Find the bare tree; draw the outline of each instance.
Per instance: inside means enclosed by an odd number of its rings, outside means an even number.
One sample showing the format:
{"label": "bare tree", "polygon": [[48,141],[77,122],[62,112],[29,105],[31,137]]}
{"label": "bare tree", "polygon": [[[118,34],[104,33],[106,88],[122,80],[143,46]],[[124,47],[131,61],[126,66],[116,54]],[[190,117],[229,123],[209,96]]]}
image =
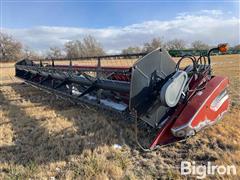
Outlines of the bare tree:
{"label": "bare tree", "polygon": [[63,57],[63,53],[61,49],[57,47],[50,47],[49,52],[48,50],[47,57],[50,58],[62,58]]}
{"label": "bare tree", "polygon": [[39,59],[43,57],[37,53],[29,47],[27,46],[26,45],[23,49],[22,58],[35,59]]}
{"label": "bare tree", "polygon": [[164,47],[163,41],[159,38],[154,38],[150,41],[152,42],[145,43],[143,48],[143,52],[150,52],[158,48],[159,47]]}
{"label": "bare tree", "polygon": [[0,57],[1,61],[12,61],[16,60],[20,58],[22,54],[22,44],[19,42],[13,39],[12,36],[6,35],[8,34],[0,33]]}
{"label": "bare tree", "polygon": [[127,48],[122,50],[122,54],[127,54],[140,53],[142,52],[141,48],[137,46],[133,47],[131,47],[131,46]]}
{"label": "bare tree", "polygon": [[197,40],[191,43],[191,47],[195,50],[205,50],[209,49],[209,45],[201,41]]}
{"label": "bare tree", "polygon": [[83,47],[85,55],[86,56],[95,56],[104,55],[105,53],[100,43],[98,43],[96,39],[92,36],[89,35],[87,36],[83,39]]}
{"label": "bare tree", "polygon": [[166,45],[166,49],[169,50],[182,50],[186,48],[186,44],[184,40],[178,39],[174,39],[172,40],[167,42]]}
{"label": "bare tree", "polygon": [[98,43],[96,39],[92,36],[88,35],[81,41],[77,40],[73,41],[70,41],[65,44],[65,49],[67,57],[70,58],[78,57],[83,56],[95,56],[104,55],[105,53],[100,43]]}
{"label": "bare tree", "polygon": [[65,45],[66,56],[69,58],[79,57],[80,55],[79,51],[78,50],[77,43],[78,39],[77,41],[70,41],[66,43],[65,43],[64,47]]}

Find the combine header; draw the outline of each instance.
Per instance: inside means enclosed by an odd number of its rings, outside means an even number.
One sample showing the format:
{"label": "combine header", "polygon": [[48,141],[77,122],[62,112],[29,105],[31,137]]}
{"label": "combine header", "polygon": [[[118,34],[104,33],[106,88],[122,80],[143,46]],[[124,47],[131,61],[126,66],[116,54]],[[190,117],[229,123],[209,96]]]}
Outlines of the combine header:
{"label": "combine header", "polygon": [[[147,54],[143,53],[138,54],[112,55],[93,57],[85,57],[70,59],[47,59],[35,61],[27,59],[22,60],[16,63],[16,76],[22,79],[27,83],[71,99],[77,102],[85,103],[98,106],[105,109],[116,111],[123,115],[142,123],[141,127],[152,133],[154,137],[148,148],[153,149],[158,145],[162,145],[181,140],[193,135],[205,127],[212,125],[218,121],[228,109],[230,102],[227,90],[229,82],[227,77],[213,76],[211,72],[211,59],[210,54],[214,51],[226,52],[227,48],[227,44],[222,44],[215,48],[211,49],[206,56],[195,57],[187,54],[175,62],[166,51],[159,48]],[[139,58],[131,66],[116,66],[114,62],[120,61],[125,61]],[[183,68],[182,66],[186,59],[190,60],[191,64]],[[94,62],[94,65],[84,64],[84,62]],[[76,66],[75,62],[81,63]],[[110,59],[112,63],[108,66]],[[58,65],[57,62],[63,62]]]}

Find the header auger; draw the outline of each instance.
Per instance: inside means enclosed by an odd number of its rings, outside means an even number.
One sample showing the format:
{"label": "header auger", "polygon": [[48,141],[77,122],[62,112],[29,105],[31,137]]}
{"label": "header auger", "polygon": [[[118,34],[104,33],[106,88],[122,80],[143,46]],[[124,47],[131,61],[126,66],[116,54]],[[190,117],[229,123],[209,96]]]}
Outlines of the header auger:
{"label": "header auger", "polygon": [[[227,90],[229,82],[227,77],[213,76],[211,70],[211,51],[218,51],[225,52],[227,49],[227,44],[222,44],[217,47],[210,50],[206,56],[195,57],[190,55],[185,55],[176,62],[170,56],[164,49],[159,48],[147,54],[146,53],[87,57],[83,57],[71,59],[47,59],[36,61],[26,59],[16,62],[16,76],[22,79],[27,83],[71,99],[78,102],[85,103],[98,106],[102,108],[115,111],[141,121],[153,132],[154,136],[153,140],[148,148],[153,149],[158,145],[162,145],[181,140],[193,135],[205,127],[215,124],[229,108],[230,101]],[[130,66],[117,66],[113,63],[110,65],[103,65],[102,60],[106,61],[111,60],[112,62],[125,59],[135,58],[139,59]],[[189,59],[192,64],[182,68],[181,65],[185,59]],[[95,65],[84,65],[80,63],[84,61],[94,61]],[[73,62],[79,62],[81,65],[73,65]],[[64,65],[65,61],[69,61],[69,65]],[[57,66],[56,62],[64,62]]]}

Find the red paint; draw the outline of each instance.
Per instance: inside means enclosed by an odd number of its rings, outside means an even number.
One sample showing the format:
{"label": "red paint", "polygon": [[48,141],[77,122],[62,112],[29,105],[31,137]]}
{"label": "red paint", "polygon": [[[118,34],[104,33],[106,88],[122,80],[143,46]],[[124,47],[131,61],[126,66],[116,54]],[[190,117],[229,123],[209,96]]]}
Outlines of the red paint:
{"label": "red paint", "polygon": [[[129,70],[130,68],[130,66],[101,66],[101,69],[106,70]],[[97,68],[97,66],[81,65],[82,66],[78,65],[73,65],[72,68],[78,70],[76,69],[80,69],[80,70],[85,68],[87,69],[91,69],[96,70]],[[53,67],[57,67],[69,69],[70,66],[68,65],[56,65]]]}
{"label": "red paint", "polygon": [[[199,123],[204,122],[206,119],[212,123],[215,123],[220,116],[225,112],[226,112],[229,107],[230,103],[230,99],[228,98],[223,102],[217,111],[210,109],[211,104],[218,95],[225,89],[226,89],[229,83],[228,78],[216,76],[209,80],[206,85],[204,89],[200,92],[195,93],[189,100],[186,104],[182,104],[178,105],[175,112],[171,115],[169,119],[164,126],[160,129],[152,143],[149,148],[153,149],[157,145],[161,145],[171,143],[177,141],[181,139],[180,137],[176,137],[172,134],[171,129],[177,129],[184,126],[189,125],[193,129],[198,127]],[[201,82],[203,82],[208,79],[206,77],[202,77],[202,79],[194,80],[192,87],[194,87]]]}
{"label": "red paint", "polygon": [[[213,100],[227,87],[228,83],[228,79],[224,77],[213,77],[206,85],[204,90],[201,91],[202,94],[199,97],[199,92],[193,96],[193,98],[189,101],[187,105],[179,116],[177,121],[175,123],[172,128],[177,128],[186,125],[192,118],[195,115],[195,117],[192,121],[191,126],[194,127],[198,125],[200,121],[204,119],[205,120],[206,118],[212,121],[214,121],[221,112],[221,108],[216,112],[215,112],[209,108]],[[222,109],[227,109],[226,104],[230,104],[228,103],[224,103],[224,108]],[[196,116],[196,112],[199,112]]]}

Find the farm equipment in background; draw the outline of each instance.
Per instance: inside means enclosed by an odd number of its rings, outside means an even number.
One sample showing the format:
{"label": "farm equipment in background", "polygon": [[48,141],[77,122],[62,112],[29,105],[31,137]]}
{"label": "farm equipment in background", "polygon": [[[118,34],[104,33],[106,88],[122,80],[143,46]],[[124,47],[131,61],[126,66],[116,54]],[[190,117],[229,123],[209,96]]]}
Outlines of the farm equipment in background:
{"label": "farm equipment in background", "polygon": [[[209,50],[206,56],[195,57],[190,55],[185,55],[177,61],[174,61],[164,49],[159,48],[147,54],[146,53],[89,57],[85,57],[69,59],[69,64],[64,65],[64,63],[57,65],[56,62],[66,62],[66,59],[47,59],[36,61],[25,59],[17,62],[15,66],[16,72],[16,77],[23,79],[26,83],[49,91],[70,99],[74,101],[93,105],[116,112],[135,120],[136,123],[141,122],[141,127],[146,128],[154,138],[148,148],[153,150],[156,146],[163,145],[181,140],[193,135],[205,127],[215,124],[229,108],[230,100],[227,90],[229,82],[227,77],[213,76],[211,70],[211,52],[215,51],[226,52],[227,48],[227,44],[222,44],[215,48]],[[116,66],[114,62],[119,60],[139,58],[132,65],[126,66]],[[181,64],[187,59],[191,60],[191,64],[183,68]],[[85,64],[81,64],[81,62],[94,61],[93,65]],[[102,65],[103,61],[108,62],[110,59],[113,63]],[[81,65],[73,65],[73,62],[79,62]],[[141,138],[147,138],[148,134]]]}

